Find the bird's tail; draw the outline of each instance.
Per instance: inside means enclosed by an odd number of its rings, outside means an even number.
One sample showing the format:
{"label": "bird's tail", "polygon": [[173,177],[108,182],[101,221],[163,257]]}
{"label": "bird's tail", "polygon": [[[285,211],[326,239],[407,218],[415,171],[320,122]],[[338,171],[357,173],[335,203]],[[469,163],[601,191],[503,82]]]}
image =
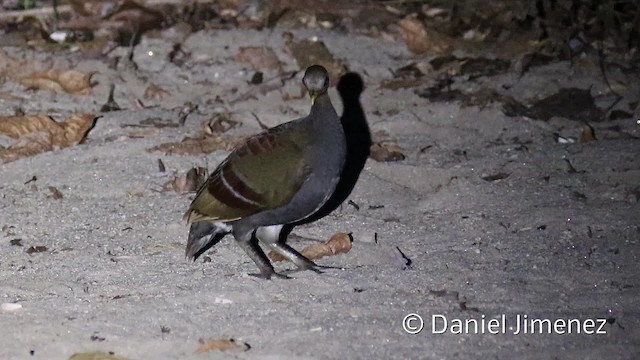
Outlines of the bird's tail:
{"label": "bird's tail", "polygon": [[219,242],[224,236],[230,232],[229,227],[222,223],[206,221],[191,223],[185,254],[188,259],[196,260],[196,259],[210,248]]}

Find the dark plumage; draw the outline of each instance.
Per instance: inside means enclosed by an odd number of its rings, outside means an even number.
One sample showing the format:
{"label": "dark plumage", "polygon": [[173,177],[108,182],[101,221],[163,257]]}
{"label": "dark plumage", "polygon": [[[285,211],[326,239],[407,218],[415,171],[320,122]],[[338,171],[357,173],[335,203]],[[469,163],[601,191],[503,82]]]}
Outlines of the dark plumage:
{"label": "dark plumage", "polygon": [[308,116],[278,126],[250,138],[243,144],[235,148],[231,153],[213,172],[200,189],[184,216],[191,225],[186,251],[187,258],[196,258],[223,238],[226,234],[231,233],[241,247],[257,265],[262,276],[268,278],[275,274],[272,264],[258,245],[259,241],[292,262],[300,269],[316,269],[316,265],[286,244],[286,236],[281,237],[281,231],[284,225],[297,223],[314,214],[323,206],[334,192],[344,165],[346,153],[346,141],[343,128],[327,93],[329,82],[328,74],[322,66],[313,65],[306,70],[303,81],[312,99],[312,106]]}

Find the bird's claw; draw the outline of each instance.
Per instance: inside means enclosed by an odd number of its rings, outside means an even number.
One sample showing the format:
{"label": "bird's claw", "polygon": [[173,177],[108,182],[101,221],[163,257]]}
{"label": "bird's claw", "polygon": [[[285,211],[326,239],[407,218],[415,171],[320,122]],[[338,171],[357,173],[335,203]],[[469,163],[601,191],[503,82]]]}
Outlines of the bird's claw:
{"label": "bird's claw", "polygon": [[269,271],[271,272],[266,271],[268,272],[255,273],[251,273],[247,275],[258,278],[267,280],[271,280],[272,278],[287,279],[292,279],[292,278],[284,274],[275,272],[276,271]]}

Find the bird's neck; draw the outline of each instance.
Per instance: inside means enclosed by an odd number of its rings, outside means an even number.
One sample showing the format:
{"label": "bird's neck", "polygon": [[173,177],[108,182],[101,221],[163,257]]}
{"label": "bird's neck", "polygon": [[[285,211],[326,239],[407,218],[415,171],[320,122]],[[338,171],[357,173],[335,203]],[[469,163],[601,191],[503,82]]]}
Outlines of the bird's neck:
{"label": "bird's neck", "polygon": [[332,138],[342,130],[342,125],[328,94],[325,93],[317,97],[312,107],[308,118],[310,121],[309,125],[310,125],[313,136],[317,139],[324,138]]}
{"label": "bird's neck", "polygon": [[329,117],[333,118],[337,115],[330,99],[329,94],[325,93],[318,96],[313,104],[311,108],[310,114],[312,119],[316,119],[320,120],[324,118]]}

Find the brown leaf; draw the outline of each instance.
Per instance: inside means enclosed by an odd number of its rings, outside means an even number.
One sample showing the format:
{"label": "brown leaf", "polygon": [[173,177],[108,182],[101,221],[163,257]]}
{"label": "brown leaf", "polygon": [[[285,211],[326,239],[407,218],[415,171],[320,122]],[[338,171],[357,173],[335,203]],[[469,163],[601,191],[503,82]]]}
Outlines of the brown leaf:
{"label": "brown leaf", "polygon": [[178,193],[182,193],[193,192],[197,191],[200,187],[205,181],[207,177],[208,169],[201,167],[193,167],[188,172],[183,175],[174,177],[174,178],[166,182],[163,186],[163,191],[174,191]]}
{"label": "brown leaf", "polygon": [[203,132],[208,135],[223,133],[228,131],[242,124],[237,121],[230,119],[227,114],[220,113],[215,115],[214,118],[204,123],[203,128]]}
{"label": "brown leaf", "polygon": [[223,338],[221,339],[207,339],[209,340],[200,339],[200,344],[196,350],[198,353],[213,351],[227,351],[242,352],[246,351],[250,349],[250,347],[247,343],[230,338]]}
{"label": "brown leaf", "polygon": [[375,143],[371,145],[370,152],[370,157],[375,160],[379,162],[387,162],[400,161],[406,158],[401,147],[396,144],[390,143]]}
{"label": "brown leaf", "polygon": [[554,117],[561,117],[578,121],[599,122],[606,120],[605,113],[596,105],[590,89],[570,88],[562,88],[556,93],[539,100],[529,107],[514,101],[503,109],[507,116],[525,116],[531,118],[547,121]]}
{"label": "brown leaf", "polygon": [[411,14],[399,21],[400,32],[409,50],[417,54],[429,53],[430,54],[442,54],[449,53],[455,48],[455,40],[445,35],[431,29],[427,29],[423,23],[417,18],[416,14]]}
{"label": "brown leaf", "polygon": [[51,145],[52,141],[50,134],[47,132],[42,131],[25,135],[15,142],[7,149],[0,149],[0,159],[6,162],[10,162],[22,158],[53,150]]}
{"label": "brown leaf", "polygon": [[583,130],[580,136],[580,142],[583,143],[589,142],[597,140],[596,136],[595,131],[592,126],[587,123],[585,123],[583,127]]}
{"label": "brown leaf", "polygon": [[132,0],[102,0],[92,1],[70,0],[74,12],[82,16],[77,19],[70,21],[74,28],[88,28],[94,30],[98,30],[112,40],[116,40],[126,44],[135,35],[139,35],[148,30],[159,28],[161,26],[165,16],[162,12],[146,7]]}
{"label": "brown leaf", "polygon": [[304,248],[301,252],[301,254],[311,260],[318,259],[327,256],[333,255],[330,247],[325,243],[314,243]]}
{"label": "brown leaf", "polygon": [[8,149],[0,149],[0,159],[7,161],[12,161],[23,157],[30,156],[43,152],[75,145],[82,142],[85,138],[89,131],[94,125],[97,117],[89,114],[75,114],[60,122],[56,122],[50,117],[46,115],[14,116],[0,116],[0,133],[19,140],[10,145]]}
{"label": "brown leaf", "polygon": [[331,249],[332,255],[335,255],[349,252],[352,248],[352,238],[350,233],[335,233],[326,243],[329,247]]}
{"label": "brown leaf", "polygon": [[73,70],[50,69],[46,71],[37,71],[25,76],[20,77],[18,80],[21,84],[27,87],[47,90],[55,92],[66,92],[75,95],[88,95],[91,91],[91,86],[90,79],[96,72],[84,73]]}
{"label": "brown leaf", "polygon": [[287,259],[280,254],[274,251],[270,251],[268,254],[268,256],[272,262],[280,262],[285,260]]}
{"label": "brown leaf", "polygon": [[233,105],[239,102],[245,101],[249,99],[256,99],[258,94],[264,95],[272,91],[280,89],[285,86],[286,82],[294,78],[297,72],[293,71],[289,71],[291,72],[286,72],[267,80],[260,84],[259,85],[251,86],[248,91],[242,94],[236,98],[230,101],[230,105]]}
{"label": "brown leaf", "polygon": [[181,125],[178,123],[174,122],[170,119],[165,119],[158,117],[151,117],[145,119],[141,121],[139,126],[143,127],[147,126],[151,126],[157,128],[177,128]]}
{"label": "brown leaf", "polygon": [[148,99],[155,99],[160,100],[165,98],[171,95],[170,93],[159,86],[154,84],[150,84],[146,89],[144,93],[144,97]]}
{"label": "brown leaf", "polygon": [[52,186],[48,186],[48,189],[51,193],[51,195],[46,196],[54,200],[58,200],[63,198],[63,196],[62,194],[56,187]]}
{"label": "brown leaf", "polygon": [[120,24],[120,30],[124,30],[132,33],[137,32],[141,32],[160,27],[165,16],[159,11],[146,7],[132,0],[123,0],[121,3],[113,13],[108,16],[109,21]]}
{"label": "brown leaf", "polygon": [[29,247],[26,251],[27,254],[39,253],[48,251],[48,249],[46,246],[38,245],[37,246],[33,246]]}
{"label": "brown leaf", "polygon": [[[302,255],[311,260],[319,259],[326,256],[331,256],[349,252],[352,247],[352,238],[350,234],[346,233],[335,233],[330,239],[323,243],[315,243],[305,247],[301,252]],[[270,259],[274,262],[284,261],[285,259],[283,256],[271,250],[268,255]]]}
{"label": "brown leaf", "polygon": [[292,36],[289,32],[285,40],[287,50],[295,59],[302,70],[312,65],[318,64],[324,66],[329,73],[332,83],[336,85],[338,78],[346,72],[346,68],[342,61],[334,58],[330,51],[322,41],[304,40],[298,41],[294,41]]}
{"label": "brown leaf", "polygon": [[58,134],[54,138],[54,145],[60,145],[61,147],[65,147],[83,143],[88,133],[93,127],[98,117],[90,114],[76,114],[67,118],[63,121],[59,123],[62,126],[63,132]]}
{"label": "brown leaf", "polygon": [[281,69],[281,64],[277,56],[272,48],[264,46],[250,46],[246,47],[240,47],[239,52],[236,56],[236,60],[248,64],[252,66],[254,70],[277,70]]}
{"label": "brown leaf", "polygon": [[76,353],[71,356],[68,360],[128,360],[128,358],[123,357],[114,355],[114,354],[102,352],[86,352],[82,353]]}
{"label": "brown leaf", "polygon": [[[95,27],[102,27],[113,24],[108,22],[121,22],[131,27],[136,27],[140,31],[144,31],[151,28],[159,26],[164,17],[161,12],[144,6],[133,0],[96,0],[92,1],[76,0],[69,0],[74,11],[79,15],[84,17],[93,18]],[[98,20],[110,20],[102,22]]]}
{"label": "brown leaf", "polygon": [[59,126],[48,115],[32,115],[30,116],[4,116],[0,117],[0,133],[14,138],[18,138],[29,133],[45,130]]}
{"label": "brown leaf", "polygon": [[194,155],[207,154],[219,150],[230,150],[245,139],[244,137],[233,137],[211,136],[203,136],[196,138],[187,137],[180,142],[167,143],[156,146],[146,150],[149,151],[161,151],[168,155],[174,154],[181,155]]}

